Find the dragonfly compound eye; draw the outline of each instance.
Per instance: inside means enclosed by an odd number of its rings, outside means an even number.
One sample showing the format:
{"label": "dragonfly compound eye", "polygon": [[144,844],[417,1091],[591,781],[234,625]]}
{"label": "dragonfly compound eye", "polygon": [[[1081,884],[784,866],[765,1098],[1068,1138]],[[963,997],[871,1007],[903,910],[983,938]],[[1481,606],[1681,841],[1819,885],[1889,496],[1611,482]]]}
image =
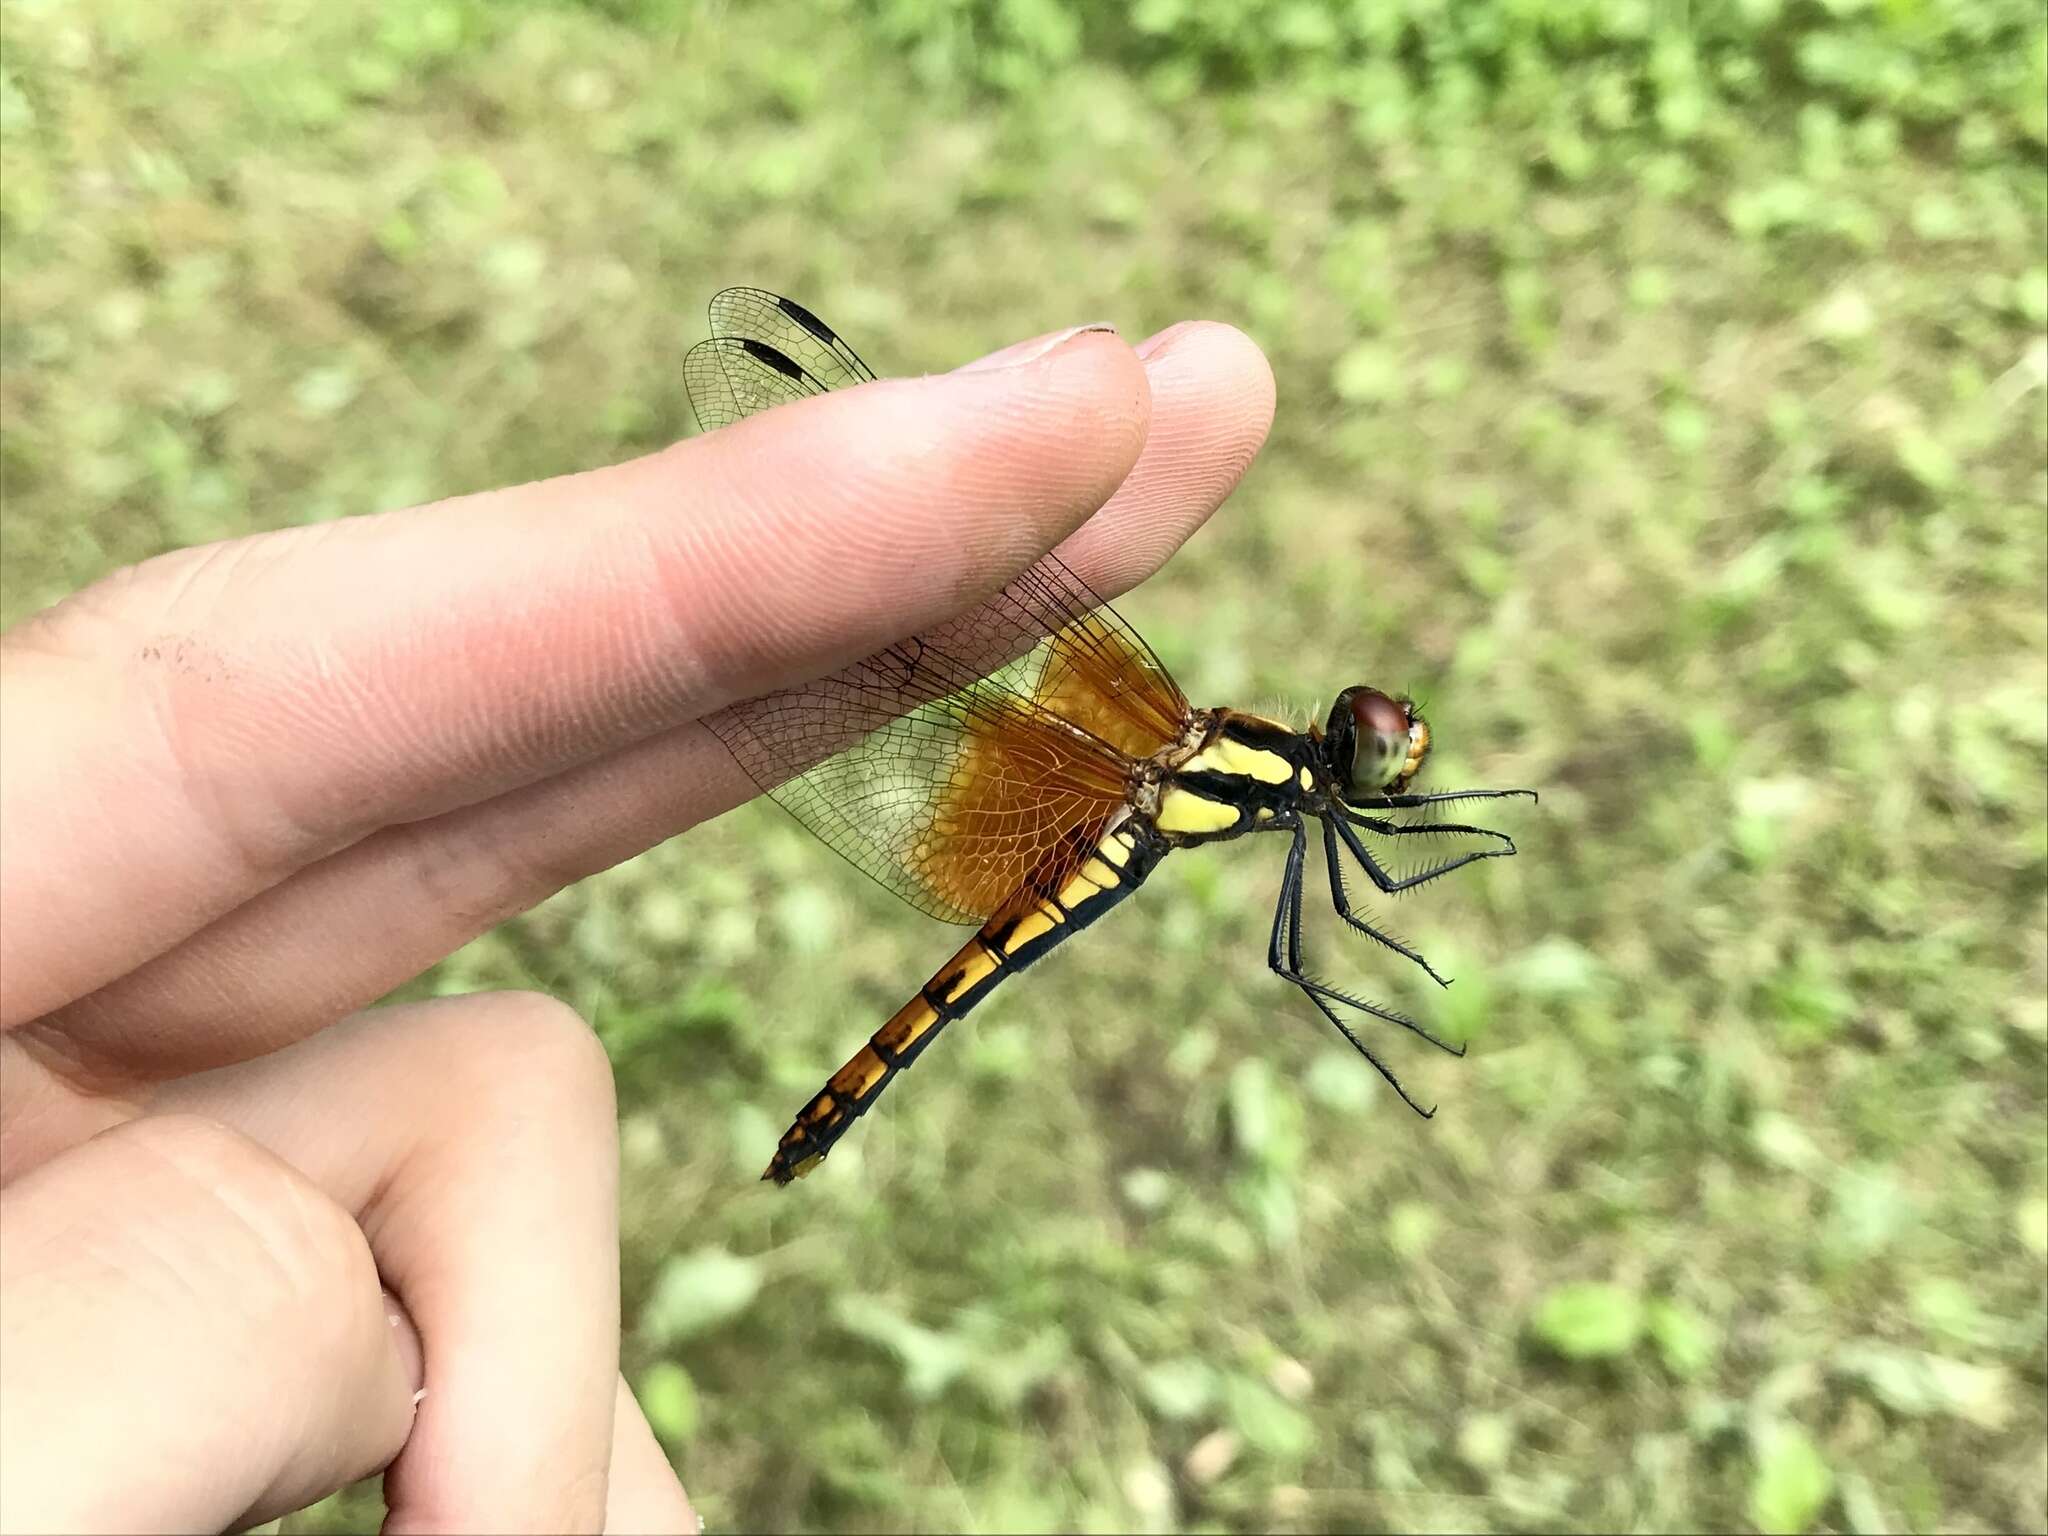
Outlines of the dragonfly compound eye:
{"label": "dragonfly compound eye", "polygon": [[1348,794],[1373,795],[1398,790],[1419,768],[1428,744],[1428,729],[1406,704],[1373,687],[1357,686],[1343,691],[1333,706],[1326,732],[1326,750],[1332,768],[1342,776]]}

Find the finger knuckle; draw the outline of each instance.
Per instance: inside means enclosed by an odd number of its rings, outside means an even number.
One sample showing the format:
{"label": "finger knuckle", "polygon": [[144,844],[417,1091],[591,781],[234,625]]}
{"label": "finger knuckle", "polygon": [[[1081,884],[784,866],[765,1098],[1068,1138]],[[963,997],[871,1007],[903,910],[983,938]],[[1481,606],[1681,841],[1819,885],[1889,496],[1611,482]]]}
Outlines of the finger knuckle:
{"label": "finger knuckle", "polygon": [[258,1187],[284,1169],[266,1149],[219,1121],[197,1114],[177,1112],[146,1116],[120,1127],[115,1133],[134,1150],[151,1159],[176,1178],[224,1197]]}
{"label": "finger knuckle", "polygon": [[378,1304],[377,1272],[366,1238],[352,1217],[296,1170],[227,1126],[194,1114],[150,1116],[126,1128],[131,1145],[195,1197],[183,1204],[202,1214],[180,1249],[187,1284],[231,1287],[245,1316],[289,1317],[297,1345],[316,1356],[345,1348],[358,1337],[368,1309]]}

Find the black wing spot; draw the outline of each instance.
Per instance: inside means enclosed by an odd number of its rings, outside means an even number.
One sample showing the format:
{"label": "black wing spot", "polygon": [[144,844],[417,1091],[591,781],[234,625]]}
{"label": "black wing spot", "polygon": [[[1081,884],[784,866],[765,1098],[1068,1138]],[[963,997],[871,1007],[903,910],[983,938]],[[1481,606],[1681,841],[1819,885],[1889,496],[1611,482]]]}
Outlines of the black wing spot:
{"label": "black wing spot", "polygon": [[795,301],[785,297],[777,296],[775,301],[779,308],[799,325],[830,347],[841,345],[840,339],[834,331],[805,307]]}
{"label": "black wing spot", "polygon": [[808,382],[808,375],[800,365],[775,348],[750,338],[740,340],[741,349],[750,357],[765,364],[776,371],[790,378]]}
{"label": "black wing spot", "polygon": [[[730,706],[705,721],[753,780],[833,849],[914,906],[945,921],[977,926],[989,915],[988,892],[975,889],[967,907],[934,886],[925,848],[944,800],[956,786],[968,737],[1046,715],[1046,678],[1066,676],[1086,661],[1089,676],[1134,669],[1122,690],[1106,691],[1102,707],[1120,711],[1132,733],[1164,744],[1182,737],[1192,711],[1155,654],[1054,555],[1049,555],[977,606],[819,680]],[[740,288],[715,295],[710,310],[712,335],[685,358],[685,381],[704,426],[714,429],[793,400],[866,382],[875,376],[833,331],[801,305],[761,290]],[[1047,813],[1103,829],[1100,789],[1046,787]],[[1126,765],[1119,749],[1071,722],[1074,754],[1095,756],[1102,786],[1121,781]],[[1005,824],[988,833],[1015,841],[1030,830]]]}

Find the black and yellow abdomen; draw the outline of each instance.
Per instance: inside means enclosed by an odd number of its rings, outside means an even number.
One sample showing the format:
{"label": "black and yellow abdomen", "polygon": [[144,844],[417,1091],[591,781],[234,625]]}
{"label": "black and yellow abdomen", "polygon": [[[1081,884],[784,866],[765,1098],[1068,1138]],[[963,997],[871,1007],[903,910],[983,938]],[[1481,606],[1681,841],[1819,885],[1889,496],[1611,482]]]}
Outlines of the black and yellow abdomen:
{"label": "black and yellow abdomen", "polygon": [[1128,818],[1115,828],[1071,843],[1043,872],[1009,898],[925,985],[887,1021],[802,1110],[780,1144],[762,1178],[784,1185],[809,1173],[897,1073],[910,1065],[946,1024],[964,1015],[1005,979],[1091,923],[1135,890],[1169,848],[1147,824]]}

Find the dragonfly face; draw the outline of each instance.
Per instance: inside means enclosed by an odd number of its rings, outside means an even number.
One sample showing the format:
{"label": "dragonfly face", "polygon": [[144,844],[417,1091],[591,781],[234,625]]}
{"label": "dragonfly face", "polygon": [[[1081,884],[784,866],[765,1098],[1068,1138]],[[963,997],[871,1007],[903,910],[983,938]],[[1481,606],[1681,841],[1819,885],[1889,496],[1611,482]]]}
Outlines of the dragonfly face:
{"label": "dragonfly face", "polygon": [[1325,767],[1343,799],[1354,804],[1406,791],[1426,760],[1430,745],[1430,730],[1410,699],[1392,697],[1373,687],[1362,685],[1343,690],[1334,703],[1320,741]]}
{"label": "dragonfly face", "polygon": [[[976,931],[799,1112],[762,1177],[783,1185],[806,1173],[940,1033],[1012,975],[1128,898],[1169,852],[1271,830],[1291,838],[1266,957],[1420,1114],[1423,1110],[1338,1009],[1396,1024],[1455,1054],[1463,1053],[1403,1014],[1309,978],[1302,966],[1302,919],[1308,825],[1319,825],[1335,911],[1343,922],[1442,980],[1421,955],[1353,909],[1341,868],[1347,856],[1384,895],[1433,881],[1471,862],[1515,852],[1506,834],[1451,821],[1395,822],[1384,813],[1465,800],[1534,794],[1526,789],[1411,793],[1430,746],[1430,730],[1411,702],[1362,685],[1340,693],[1323,729],[1304,731],[1228,709],[1195,710],[1150,647],[1053,554],[978,607],[832,676],[726,709],[705,722],[762,789],[856,866],[925,912]],[[846,344],[807,308],[757,289],[729,289],[711,301],[712,336],[685,357],[685,381],[703,429],[876,376]],[[1468,837],[1479,843],[1397,877],[1365,838],[1384,842],[1410,835]]]}

